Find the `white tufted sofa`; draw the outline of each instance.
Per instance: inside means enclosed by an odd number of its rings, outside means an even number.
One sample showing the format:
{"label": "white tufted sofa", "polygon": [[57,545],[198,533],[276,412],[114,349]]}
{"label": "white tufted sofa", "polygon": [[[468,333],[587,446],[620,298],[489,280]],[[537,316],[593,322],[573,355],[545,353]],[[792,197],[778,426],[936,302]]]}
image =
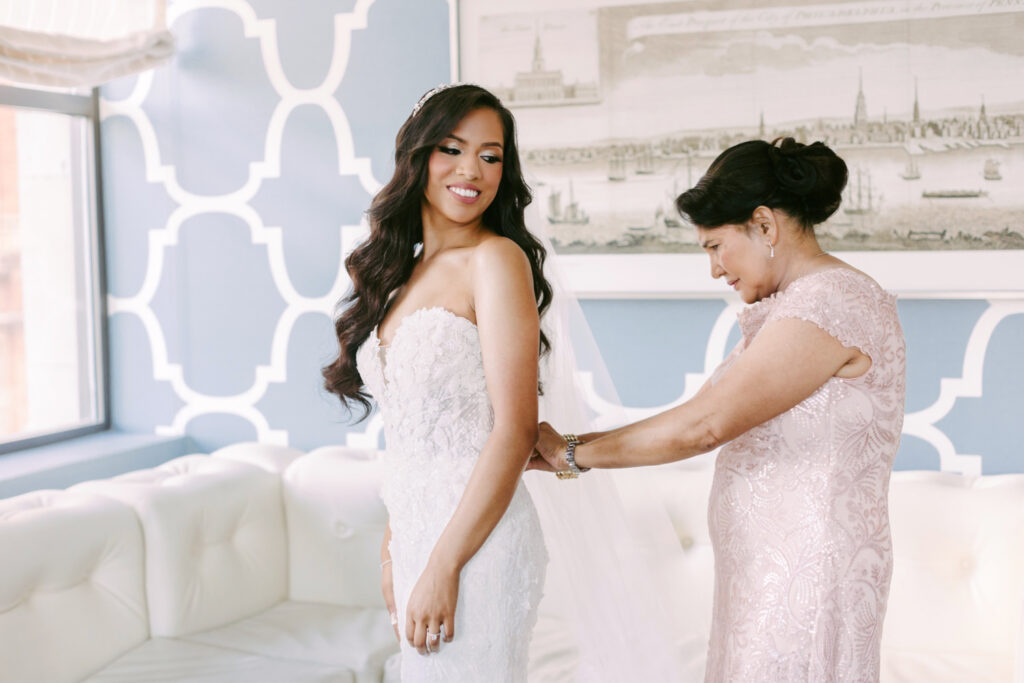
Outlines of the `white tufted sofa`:
{"label": "white tufted sofa", "polygon": [[89,680],[95,682],[185,681],[380,682],[385,661],[398,648],[379,594],[379,550],[386,513],[376,494],[376,465],[365,454],[298,451],[257,444],[238,444],[207,455],[188,455],[156,468],[74,486],[65,491],[40,491],[0,501],[0,681],[18,683]]}
{"label": "white tufted sofa", "polygon": [[[329,447],[309,453],[259,444],[237,444],[210,455],[188,455],[161,466],[58,491],[34,492],[0,502],[0,682],[95,681],[378,681],[394,677],[395,641],[379,595],[378,549],[386,517],[377,495],[378,473],[372,453]],[[883,682],[1022,682],[1024,646],[1024,474],[971,478],[932,472],[895,473],[890,494],[896,564],[883,640]],[[689,618],[680,639],[690,658],[683,680],[702,680],[710,613],[713,559],[706,528],[706,504],[711,478],[710,457],[679,465],[624,473],[626,496],[667,508],[685,550],[674,607]],[[531,682],[566,681],[575,655],[556,621],[542,614],[534,644]]]}

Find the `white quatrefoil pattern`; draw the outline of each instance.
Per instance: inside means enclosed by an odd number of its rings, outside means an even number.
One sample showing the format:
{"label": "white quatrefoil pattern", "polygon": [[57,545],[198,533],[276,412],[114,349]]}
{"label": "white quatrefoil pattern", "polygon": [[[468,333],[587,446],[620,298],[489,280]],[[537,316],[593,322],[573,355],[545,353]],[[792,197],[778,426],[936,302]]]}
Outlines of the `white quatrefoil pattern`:
{"label": "white quatrefoil pattern", "polygon": [[[394,135],[421,93],[451,78],[450,19],[455,0],[171,0],[167,19],[178,43],[174,60],[156,71],[108,85],[102,91],[102,145],[113,419],[119,429],[190,437],[200,451],[254,439],[308,449],[332,443],[374,447],[381,442],[379,418],[351,425],[337,401],[321,389],[320,368],[335,351],[332,322],[335,304],[349,288],[343,258],[367,234],[362,212],[391,173]],[[1024,442],[1024,300],[901,300],[900,309],[908,344],[908,400],[904,439],[896,467],[987,473],[1024,471],[1020,444]],[[724,299],[585,302],[584,307],[623,401],[638,418],[690,397],[736,339],[735,305]],[[587,399],[598,412],[608,398],[592,389]]]}

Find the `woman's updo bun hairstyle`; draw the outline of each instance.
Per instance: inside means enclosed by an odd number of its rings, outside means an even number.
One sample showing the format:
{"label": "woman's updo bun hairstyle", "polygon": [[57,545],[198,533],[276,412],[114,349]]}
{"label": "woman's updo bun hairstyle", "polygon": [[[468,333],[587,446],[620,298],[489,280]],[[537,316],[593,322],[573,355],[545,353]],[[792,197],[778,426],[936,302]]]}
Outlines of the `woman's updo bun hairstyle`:
{"label": "woman's updo bun hairstyle", "polygon": [[694,224],[708,228],[729,224],[741,224],[747,222],[758,206],[780,209],[799,221],[806,231],[827,219],[840,207],[842,192],[847,182],[848,172],[845,162],[821,141],[805,145],[788,136],[769,142],[756,140],[739,143],[721,153],[694,187],[681,194],[676,201],[677,210]]}

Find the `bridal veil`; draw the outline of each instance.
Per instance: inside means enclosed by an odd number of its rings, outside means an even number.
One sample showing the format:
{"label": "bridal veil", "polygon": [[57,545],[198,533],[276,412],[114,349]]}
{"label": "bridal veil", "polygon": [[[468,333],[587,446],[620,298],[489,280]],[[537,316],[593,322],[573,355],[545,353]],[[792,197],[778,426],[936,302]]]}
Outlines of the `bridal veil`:
{"label": "bridal veil", "polygon": [[[679,681],[685,666],[679,624],[688,617],[672,608],[683,602],[677,599],[683,552],[666,509],[657,502],[630,494],[624,483],[629,473],[594,469],[575,480],[560,480],[548,472],[530,472],[524,477],[539,512],[550,559],[544,597],[540,607],[540,622],[531,647],[531,658],[575,660],[575,671],[563,671],[558,674],[583,683]],[[541,323],[551,342],[551,351],[541,360],[540,416],[560,431],[581,434],[622,426],[627,420],[580,304],[566,285],[541,216],[533,206],[527,210],[527,224],[549,252],[544,271],[554,291],[553,302]],[[603,398],[601,413],[587,406],[588,391]],[[574,650],[575,658],[565,656]]]}

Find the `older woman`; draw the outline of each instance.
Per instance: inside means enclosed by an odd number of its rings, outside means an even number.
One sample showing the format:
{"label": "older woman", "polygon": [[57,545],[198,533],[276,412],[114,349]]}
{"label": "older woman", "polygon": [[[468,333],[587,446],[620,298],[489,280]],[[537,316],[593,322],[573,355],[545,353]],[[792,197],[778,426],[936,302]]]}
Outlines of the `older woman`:
{"label": "older woman", "polygon": [[715,554],[715,594],[706,681],[877,681],[880,639],[891,574],[892,559],[887,507],[888,482],[902,427],[905,386],[905,348],[894,298],[868,276],[820,249],[813,227],[837,211],[847,178],[846,164],[823,143],[804,145],[789,138],[771,143],[749,140],[720,154],[697,185],[677,198],[677,208],[696,225],[700,243],[710,258],[712,278],[724,278],[750,306],[739,314],[742,340],[693,399],[671,410],[612,431],[565,438],[543,424],[538,450],[552,469],[578,475],[590,468],[616,468],[661,464],[720,448],[709,506],[709,523]]}

